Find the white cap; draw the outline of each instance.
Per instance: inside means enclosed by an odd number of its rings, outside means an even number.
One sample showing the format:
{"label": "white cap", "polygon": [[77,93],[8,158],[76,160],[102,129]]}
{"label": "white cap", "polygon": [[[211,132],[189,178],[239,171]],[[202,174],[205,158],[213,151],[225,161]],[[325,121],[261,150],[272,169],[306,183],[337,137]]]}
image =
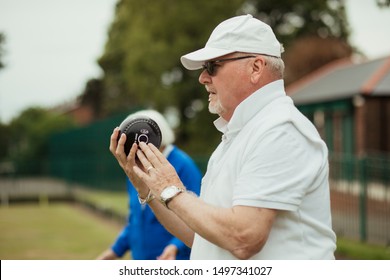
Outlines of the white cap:
{"label": "white cap", "polygon": [[271,56],[280,57],[282,52],[283,48],[277,39],[270,26],[250,15],[244,15],[242,16],[237,16],[226,20],[221,23],[214,29],[207,42],[204,48],[198,50],[185,55],[181,57],[181,61],[184,67],[190,70],[200,69],[204,63],[206,61],[232,53],[236,52],[240,52],[262,54]]}

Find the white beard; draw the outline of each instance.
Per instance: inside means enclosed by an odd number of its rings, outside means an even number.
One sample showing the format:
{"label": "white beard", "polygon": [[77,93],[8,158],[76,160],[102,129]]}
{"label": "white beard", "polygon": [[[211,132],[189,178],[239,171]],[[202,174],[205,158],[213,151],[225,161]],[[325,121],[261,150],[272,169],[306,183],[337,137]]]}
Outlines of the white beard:
{"label": "white beard", "polygon": [[220,100],[216,100],[216,101],[213,102],[215,103],[209,102],[208,108],[210,113],[215,114],[221,115],[225,110],[224,109],[222,105],[219,101]]}

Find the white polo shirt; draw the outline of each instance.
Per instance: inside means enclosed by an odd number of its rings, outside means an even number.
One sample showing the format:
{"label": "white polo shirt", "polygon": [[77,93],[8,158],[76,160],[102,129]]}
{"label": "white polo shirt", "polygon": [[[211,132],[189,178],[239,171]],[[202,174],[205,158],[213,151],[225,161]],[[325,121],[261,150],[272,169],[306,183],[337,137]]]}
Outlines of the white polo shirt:
{"label": "white polo shirt", "polygon": [[[208,203],[216,206],[229,208],[238,205],[276,209],[280,210],[277,215],[265,246],[251,259],[333,259],[336,246],[336,237],[331,227],[330,198],[328,180],[328,155],[326,146],[312,123],[297,110],[290,97],[286,96],[283,81],[279,80],[261,88],[241,103],[236,109],[229,123],[220,118],[214,124],[223,133],[222,141],[210,158],[205,176],[202,181],[200,197]],[[231,253],[218,247],[196,234],[192,248],[191,259],[236,259]]]}

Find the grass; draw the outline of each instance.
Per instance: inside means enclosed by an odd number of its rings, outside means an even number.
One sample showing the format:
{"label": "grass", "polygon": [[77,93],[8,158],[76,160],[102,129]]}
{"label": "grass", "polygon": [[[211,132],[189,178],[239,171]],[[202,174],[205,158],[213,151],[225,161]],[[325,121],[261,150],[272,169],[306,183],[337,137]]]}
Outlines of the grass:
{"label": "grass", "polygon": [[[341,259],[372,260],[390,260],[390,248],[386,247],[367,244],[342,238],[338,238],[337,243],[337,249],[336,254],[337,258]],[[95,191],[85,190],[79,194],[83,194],[83,199],[100,206],[100,207],[104,206],[114,211],[118,211],[118,213],[127,215],[128,207],[127,209],[128,202],[127,193],[124,192],[122,193],[106,191]]]}
{"label": "grass", "polygon": [[44,260],[54,259],[63,260],[73,260],[94,259],[113,242],[120,229],[119,225],[110,224],[79,208],[70,204],[53,204],[40,206],[36,204],[22,204],[0,208],[0,222],[1,226],[0,237],[0,259],[27,260],[41,259]]}
{"label": "grass", "polygon": [[340,258],[344,259],[359,260],[390,260],[390,248],[382,246],[375,245],[371,245],[359,242],[341,238],[339,238],[337,244],[337,254]]}
{"label": "grass", "polygon": [[[13,259],[18,260],[29,260],[40,259],[45,260],[58,259],[63,260],[70,259],[74,260],[95,259],[100,253],[111,245],[121,229],[121,225],[115,224],[71,204],[41,204],[12,204],[8,207],[0,207],[0,259],[7,260]],[[339,259],[362,260],[390,260],[390,248],[382,246],[371,245],[346,239],[338,238],[336,255]],[[123,216],[128,214],[128,200],[126,192],[92,191],[81,190],[77,192],[78,198],[89,202],[101,208],[109,209]],[[128,259],[129,253],[123,258]]]}
{"label": "grass", "polygon": [[97,206],[98,208],[112,211],[122,216],[123,217],[127,217],[128,213],[128,196],[127,192],[114,192],[110,191],[98,190],[83,189],[75,189],[73,193],[79,201],[84,201]]}

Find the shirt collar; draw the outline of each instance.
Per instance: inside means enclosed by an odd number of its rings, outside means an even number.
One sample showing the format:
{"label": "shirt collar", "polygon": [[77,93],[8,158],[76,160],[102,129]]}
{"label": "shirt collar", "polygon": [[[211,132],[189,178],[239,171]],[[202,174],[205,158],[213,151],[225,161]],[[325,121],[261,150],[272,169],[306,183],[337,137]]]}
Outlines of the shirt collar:
{"label": "shirt collar", "polygon": [[162,152],[163,156],[164,155],[167,159],[168,157],[172,151],[173,151],[174,147],[172,144],[170,144],[166,146]]}
{"label": "shirt collar", "polygon": [[[264,86],[256,91],[251,95],[240,103],[235,110],[231,119],[229,123],[224,119],[220,117],[214,123],[215,127],[227,137],[234,134],[238,133],[247,122],[251,119],[268,104],[274,100],[278,98],[286,95],[284,89],[284,80],[278,80]],[[257,106],[253,106],[254,103]]]}

